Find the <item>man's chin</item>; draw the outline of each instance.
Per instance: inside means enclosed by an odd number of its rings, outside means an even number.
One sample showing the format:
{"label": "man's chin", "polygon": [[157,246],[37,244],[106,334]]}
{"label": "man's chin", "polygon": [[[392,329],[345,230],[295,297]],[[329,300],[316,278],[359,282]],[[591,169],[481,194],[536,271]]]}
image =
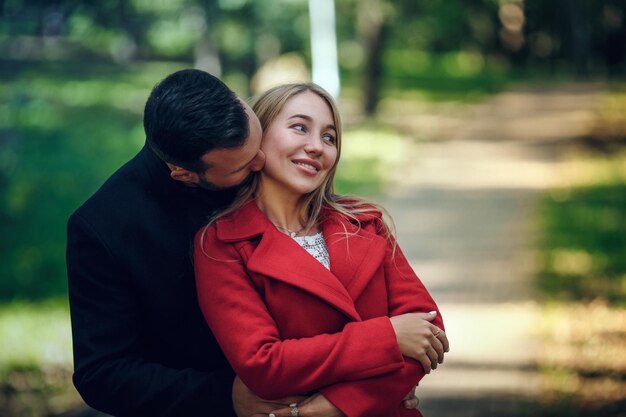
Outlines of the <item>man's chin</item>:
{"label": "man's chin", "polygon": [[222,186],[206,181],[202,179],[197,184],[197,186],[205,190],[215,192],[221,192],[234,191],[238,189],[251,183],[253,178],[254,173],[245,178],[241,183],[227,186]]}
{"label": "man's chin", "polygon": [[205,190],[214,192],[225,191],[234,189],[238,187],[238,185],[225,187],[219,186],[215,184],[203,181],[198,183],[197,182],[196,186]]}

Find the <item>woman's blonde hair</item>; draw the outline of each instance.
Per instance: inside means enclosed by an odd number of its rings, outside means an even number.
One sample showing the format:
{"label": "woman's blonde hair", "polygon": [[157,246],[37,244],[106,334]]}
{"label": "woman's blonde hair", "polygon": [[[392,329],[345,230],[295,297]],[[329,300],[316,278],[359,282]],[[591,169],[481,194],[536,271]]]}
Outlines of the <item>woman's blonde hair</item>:
{"label": "woman's blonde hair", "polygon": [[[267,130],[291,98],[307,91],[316,94],[326,102],[331,110],[336,131],[337,158],[320,187],[303,197],[301,204],[305,218],[300,219],[305,229],[310,229],[319,222],[322,209],[329,208],[341,214],[360,226],[360,222],[356,216],[363,213],[386,212],[382,207],[355,196],[340,195],[334,194],[334,179],[341,153],[342,139],[342,127],[340,115],[336,102],[326,90],[314,83],[295,83],[281,85],[270,89],[253,100],[252,108],[260,121],[263,132]],[[240,208],[246,201],[255,196],[258,188],[259,174],[253,174],[254,176],[248,184],[241,189],[237,197],[231,206],[212,217],[211,222]],[[393,231],[393,222],[386,227],[386,237],[390,237]]]}

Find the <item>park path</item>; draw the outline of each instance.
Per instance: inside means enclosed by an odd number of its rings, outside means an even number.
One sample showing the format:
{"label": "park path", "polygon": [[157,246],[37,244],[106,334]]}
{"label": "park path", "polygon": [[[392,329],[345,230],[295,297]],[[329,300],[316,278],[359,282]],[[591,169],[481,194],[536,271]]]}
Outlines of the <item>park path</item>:
{"label": "park path", "polygon": [[443,366],[426,377],[418,390],[421,401],[420,408],[426,417],[507,417],[532,416],[541,382],[535,366],[540,347],[537,331],[540,323],[540,309],[533,294],[533,242],[537,235],[531,224],[537,201],[546,189],[560,184],[558,167],[563,155],[560,151],[564,142],[585,135],[603,87],[588,84],[563,86],[546,89],[527,89],[501,93],[470,111],[460,127],[451,138],[411,146],[407,165],[402,168],[402,181],[390,188],[380,200],[394,218],[400,245],[412,265],[440,306],[452,346]]}

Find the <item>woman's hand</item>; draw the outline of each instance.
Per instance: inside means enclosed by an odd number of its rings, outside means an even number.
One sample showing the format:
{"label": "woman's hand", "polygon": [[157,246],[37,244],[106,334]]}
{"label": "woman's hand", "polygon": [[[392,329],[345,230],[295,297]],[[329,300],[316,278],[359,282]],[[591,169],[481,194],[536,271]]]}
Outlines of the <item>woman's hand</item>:
{"label": "woman's hand", "polygon": [[444,353],[449,351],[449,343],[444,331],[429,322],[435,318],[436,312],[434,311],[429,313],[408,313],[390,318],[402,354],[419,361],[426,373],[430,373],[431,369],[436,369],[438,364],[442,363],[444,359]]}

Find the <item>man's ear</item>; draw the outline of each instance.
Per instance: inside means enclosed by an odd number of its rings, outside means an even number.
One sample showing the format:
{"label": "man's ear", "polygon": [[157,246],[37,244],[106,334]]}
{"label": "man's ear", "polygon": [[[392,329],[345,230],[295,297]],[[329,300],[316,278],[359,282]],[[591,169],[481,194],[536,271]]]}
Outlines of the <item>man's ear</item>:
{"label": "man's ear", "polygon": [[179,166],[170,163],[166,163],[170,170],[170,174],[171,178],[177,181],[183,182],[184,184],[189,185],[196,186],[199,182],[199,177],[197,173],[191,171]]}

